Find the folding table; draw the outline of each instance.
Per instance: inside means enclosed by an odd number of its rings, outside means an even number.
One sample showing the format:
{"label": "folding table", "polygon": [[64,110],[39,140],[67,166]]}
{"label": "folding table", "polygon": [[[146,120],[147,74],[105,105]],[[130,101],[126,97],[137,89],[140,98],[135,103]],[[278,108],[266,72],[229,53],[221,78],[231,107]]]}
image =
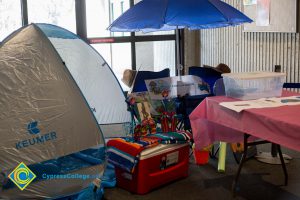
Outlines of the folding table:
{"label": "folding table", "polygon": [[[215,96],[213,97],[209,97],[202,101],[198,107],[191,113],[190,118],[193,135],[195,143],[197,149],[200,149],[217,141],[232,142],[232,143],[244,141],[245,151],[240,163],[232,188],[234,195],[236,184],[244,162],[247,149],[247,146],[257,144],[262,144],[267,142],[271,142],[277,144],[285,176],[285,184],[287,184],[288,176],[281,152],[280,145],[281,145],[294,150],[300,151],[300,136],[299,132],[300,128],[300,120],[296,117],[300,112],[300,105],[275,107],[270,108],[248,109],[238,113],[228,109],[219,105],[220,102],[238,101],[235,99],[224,96]],[[296,93],[283,90],[283,96],[293,96],[298,94]]]}

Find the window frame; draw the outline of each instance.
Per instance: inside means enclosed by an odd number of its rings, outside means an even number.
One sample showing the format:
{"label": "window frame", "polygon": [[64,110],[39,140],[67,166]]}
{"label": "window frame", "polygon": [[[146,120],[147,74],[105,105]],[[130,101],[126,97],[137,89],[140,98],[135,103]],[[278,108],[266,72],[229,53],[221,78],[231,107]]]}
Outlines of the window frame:
{"label": "window frame", "polygon": [[[134,32],[130,32],[130,36],[104,37],[93,37],[87,38],[86,5],[86,0],[75,0],[76,31],[78,36],[79,36],[88,43],[91,44],[117,43],[122,43],[126,42],[131,44],[131,53],[132,69],[135,70],[137,69],[136,62],[136,48],[135,44],[138,42],[164,41],[175,41],[175,51],[176,53],[176,31],[172,34],[162,35],[148,35],[142,36],[140,35],[136,36]],[[28,25],[28,9],[27,0],[21,0],[22,24],[23,26]],[[184,31],[179,29],[179,47],[183,47],[184,43]],[[183,48],[179,48],[181,50],[180,54],[180,63],[184,63],[184,53]],[[130,7],[134,7],[134,0],[130,0]],[[177,55],[175,54],[175,69],[177,65],[176,60]],[[177,70],[175,70],[177,76]]]}

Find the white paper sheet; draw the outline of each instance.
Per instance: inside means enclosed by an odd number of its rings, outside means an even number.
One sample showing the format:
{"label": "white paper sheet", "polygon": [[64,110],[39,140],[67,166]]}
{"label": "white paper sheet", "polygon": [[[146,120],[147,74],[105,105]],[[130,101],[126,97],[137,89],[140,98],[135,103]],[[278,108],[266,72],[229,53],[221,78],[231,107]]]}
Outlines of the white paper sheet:
{"label": "white paper sheet", "polygon": [[287,97],[275,98],[277,97],[271,98],[263,98],[254,100],[244,101],[224,102],[220,103],[220,105],[229,109],[237,112],[241,112],[242,110],[256,108],[261,108],[276,107],[288,105],[300,105],[300,96],[289,96],[291,97]]}

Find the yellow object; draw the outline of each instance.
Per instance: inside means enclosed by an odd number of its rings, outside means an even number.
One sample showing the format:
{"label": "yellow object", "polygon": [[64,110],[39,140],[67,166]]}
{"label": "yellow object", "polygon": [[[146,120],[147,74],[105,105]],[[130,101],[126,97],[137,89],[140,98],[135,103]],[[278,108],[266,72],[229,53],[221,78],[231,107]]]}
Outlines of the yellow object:
{"label": "yellow object", "polygon": [[220,142],[219,153],[218,168],[218,172],[225,172],[225,168],[226,156],[226,151],[227,143],[225,142]]}

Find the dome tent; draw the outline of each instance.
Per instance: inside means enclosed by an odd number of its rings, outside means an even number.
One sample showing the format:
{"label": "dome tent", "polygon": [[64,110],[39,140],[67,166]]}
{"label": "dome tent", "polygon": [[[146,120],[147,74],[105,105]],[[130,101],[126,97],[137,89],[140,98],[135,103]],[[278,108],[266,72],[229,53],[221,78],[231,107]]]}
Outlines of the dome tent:
{"label": "dome tent", "polygon": [[[59,27],[47,24],[31,24],[16,31],[2,42],[0,48],[0,143],[0,166],[2,179],[0,179],[0,198],[58,198],[77,193],[88,187],[95,178],[100,177],[103,172],[105,163],[103,136],[98,124],[118,123],[122,121],[130,121],[130,114],[126,114],[126,105],[122,91],[114,75],[101,56],[92,48],[74,34]],[[22,162],[25,163],[37,177],[22,191],[6,177]],[[125,114],[121,117],[122,112],[118,113],[117,117],[112,117],[121,106],[106,106],[106,101],[113,102],[109,97],[116,98],[123,103]],[[70,178],[61,178],[51,179],[45,175],[62,175],[71,174]],[[81,178],[77,175],[87,175]],[[114,95],[106,94],[108,91]],[[97,83],[96,79],[101,79]],[[101,97],[96,95],[100,93]]]}
{"label": "dome tent", "polygon": [[127,106],[124,93],[117,79],[108,64],[98,52],[76,35],[58,26],[47,24],[36,24],[46,35],[59,54],[81,90],[92,110],[105,137],[115,136],[118,128],[119,132],[122,124],[131,122],[131,115],[127,110]]}

